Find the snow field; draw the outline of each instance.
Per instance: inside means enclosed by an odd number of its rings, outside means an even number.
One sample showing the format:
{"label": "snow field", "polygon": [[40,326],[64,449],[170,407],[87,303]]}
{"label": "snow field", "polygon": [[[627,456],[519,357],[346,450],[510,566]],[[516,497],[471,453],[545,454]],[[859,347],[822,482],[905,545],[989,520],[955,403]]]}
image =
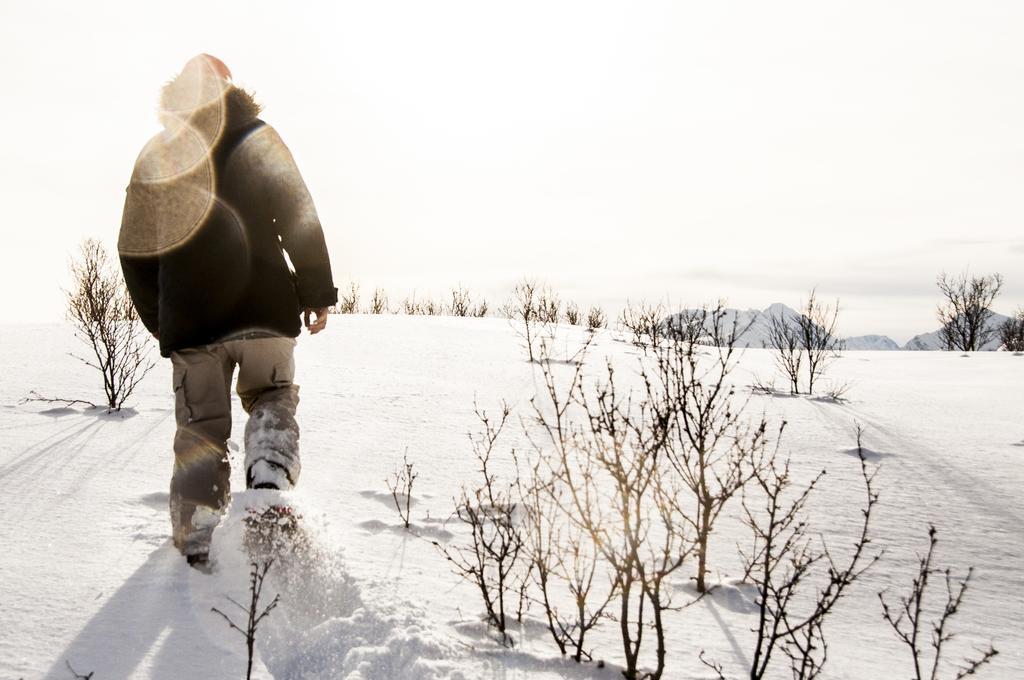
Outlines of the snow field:
{"label": "snow field", "polygon": [[[531,610],[512,651],[498,646],[480,621],[482,607],[472,586],[458,581],[429,540],[464,541],[467,532],[450,518],[460,485],[477,483],[467,431],[476,428],[472,402],[491,412],[506,398],[515,410],[502,446],[528,450],[517,417],[529,416],[529,399],[542,384],[536,368],[526,362],[507,323],[498,319],[332,316],[327,333],[301,339],[297,355],[303,474],[293,498],[323,554],[286,580],[272,568],[266,592],[282,592],[280,606],[266,620],[258,641],[259,677],[292,678],[550,678],[617,677],[617,671],[562,661]],[[242,677],[244,640],[208,609],[231,607],[226,596],[245,602],[248,570],[239,550],[241,515],[252,494],[239,494],[215,541],[216,573],[206,576],[188,569],[169,544],[166,499],[174,424],[168,365],[163,361],[141,386],[132,412],[110,416],[19,401],[30,391],[72,397],[96,395],[95,378],[66,352],[78,349],[68,327],[53,325],[0,328],[4,381],[0,386],[0,479],[3,486],[0,567],[0,677],[69,677],[65,661],[97,678]],[[961,572],[973,564],[977,569],[957,625],[960,649],[992,640],[1001,653],[978,677],[1013,678],[1024,674],[1024,520],[1020,378],[1024,359],[998,354],[849,352],[833,366],[830,379],[852,383],[848,405],[810,399],[749,395],[748,414],[788,420],[783,447],[802,480],[827,467],[828,472],[810,507],[810,522],[841,553],[857,527],[864,496],[853,441],[854,422],[863,423],[870,462],[880,464],[874,542],[886,555],[842,600],[829,624],[829,678],[909,677],[909,659],[881,618],[876,592],[890,587],[894,596],[907,587],[930,522],[939,527],[938,562]],[[728,508],[711,545],[711,569],[722,587],[669,622],[669,678],[709,678],[696,656],[702,648],[735,678],[749,659],[753,601],[749,588],[737,584],[736,546],[747,540],[735,505]],[[406,451],[420,475],[413,492],[414,537],[403,531],[384,483]],[[625,381],[638,351],[602,331],[595,340],[587,370],[593,376],[609,356]],[[734,377],[739,386],[772,373],[770,352],[747,350]],[[612,625],[593,634],[594,655],[616,665],[622,658]],[[680,603],[694,598],[686,566],[673,583]],[[242,490],[241,451],[234,451],[233,489]],[[240,441],[245,419],[235,399],[235,439]],[[512,472],[509,458],[497,460],[499,475]]]}

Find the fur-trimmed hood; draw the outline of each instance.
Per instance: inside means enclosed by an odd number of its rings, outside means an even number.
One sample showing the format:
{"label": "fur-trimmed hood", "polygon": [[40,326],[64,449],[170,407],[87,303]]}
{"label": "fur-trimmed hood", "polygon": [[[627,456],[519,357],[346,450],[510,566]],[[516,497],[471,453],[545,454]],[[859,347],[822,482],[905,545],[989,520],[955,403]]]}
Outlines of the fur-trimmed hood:
{"label": "fur-trimmed hood", "polygon": [[161,123],[170,131],[184,123],[194,128],[209,130],[211,126],[220,131],[244,124],[258,117],[262,109],[252,93],[229,83],[225,85],[224,81],[204,78],[200,82],[184,73],[168,82],[161,90],[158,113]]}

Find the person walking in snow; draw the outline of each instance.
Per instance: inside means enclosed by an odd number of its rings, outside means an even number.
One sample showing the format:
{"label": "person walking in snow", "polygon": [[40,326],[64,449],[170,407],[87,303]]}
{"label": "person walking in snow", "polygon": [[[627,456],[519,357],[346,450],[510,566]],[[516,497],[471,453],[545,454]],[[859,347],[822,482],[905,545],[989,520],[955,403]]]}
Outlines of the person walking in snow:
{"label": "person walking in snow", "polygon": [[301,328],[300,317],[312,335],[323,330],[337,298],[323,232],[310,195],[290,152],[276,131],[259,118],[260,107],[248,92],[232,84],[229,68],[217,58],[204,54],[193,58],[162,90],[158,115],[165,129],[146,144],[136,162],[126,196],[118,247],[127,288],[144,325],[159,341],[161,354],[172,362],[177,427],[169,502],[174,545],[194,564],[206,562],[212,533],[229,499],[230,466],[226,450],[231,431],[231,383],[237,366],[237,394],[249,418],[244,434],[246,488],[291,489],[299,478],[299,431],[295,418],[298,399],[293,352]]}

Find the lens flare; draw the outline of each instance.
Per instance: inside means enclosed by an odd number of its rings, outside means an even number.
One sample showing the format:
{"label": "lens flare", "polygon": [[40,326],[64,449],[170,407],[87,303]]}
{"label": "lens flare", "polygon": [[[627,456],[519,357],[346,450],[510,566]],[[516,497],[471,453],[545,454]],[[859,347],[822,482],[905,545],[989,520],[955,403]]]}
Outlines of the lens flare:
{"label": "lens flare", "polygon": [[119,246],[120,254],[131,256],[149,256],[162,254],[188,241],[211,214],[217,201],[216,193],[217,181],[213,151],[226,130],[228,122],[227,94],[231,87],[230,74],[223,62],[207,55],[201,55],[188,62],[182,72],[163,89],[159,118],[166,128],[145,146],[137,161],[125,202]]}

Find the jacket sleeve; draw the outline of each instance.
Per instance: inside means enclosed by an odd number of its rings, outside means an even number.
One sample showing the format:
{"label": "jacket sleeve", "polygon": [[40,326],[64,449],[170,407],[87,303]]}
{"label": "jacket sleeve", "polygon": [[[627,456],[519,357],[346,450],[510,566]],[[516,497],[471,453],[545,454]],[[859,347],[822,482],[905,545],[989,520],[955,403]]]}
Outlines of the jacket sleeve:
{"label": "jacket sleeve", "polygon": [[147,250],[154,251],[150,230],[145,227],[145,221],[139,214],[137,201],[133,201],[133,192],[137,178],[140,160],[137,160],[127,190],[118,241],[118,252],[125,284],[135,308],[147,330],[154,334],[159,333],[159,258],[157,254],[145,254]]}
{"label": "jacket sleeve", "polygon": [[142,322],[150,332],[155,334],[159,332],[158,312],[159,288],[159,260],[156,256],[143,257],[120,255],[120,261],[127,289]]}
{"label": "jacket sleeve", "polygon": [[337,289],[334,285],[330,261],[322,228],[311,196],[292,155],[275,130],[267,125],[246,142],[245,156],[254,160],[260,171],[255,181],[262,195],[263,202],[283,247],[295,268],[299,303],[302,307],[318,309],[336,304],[338,299]]}

